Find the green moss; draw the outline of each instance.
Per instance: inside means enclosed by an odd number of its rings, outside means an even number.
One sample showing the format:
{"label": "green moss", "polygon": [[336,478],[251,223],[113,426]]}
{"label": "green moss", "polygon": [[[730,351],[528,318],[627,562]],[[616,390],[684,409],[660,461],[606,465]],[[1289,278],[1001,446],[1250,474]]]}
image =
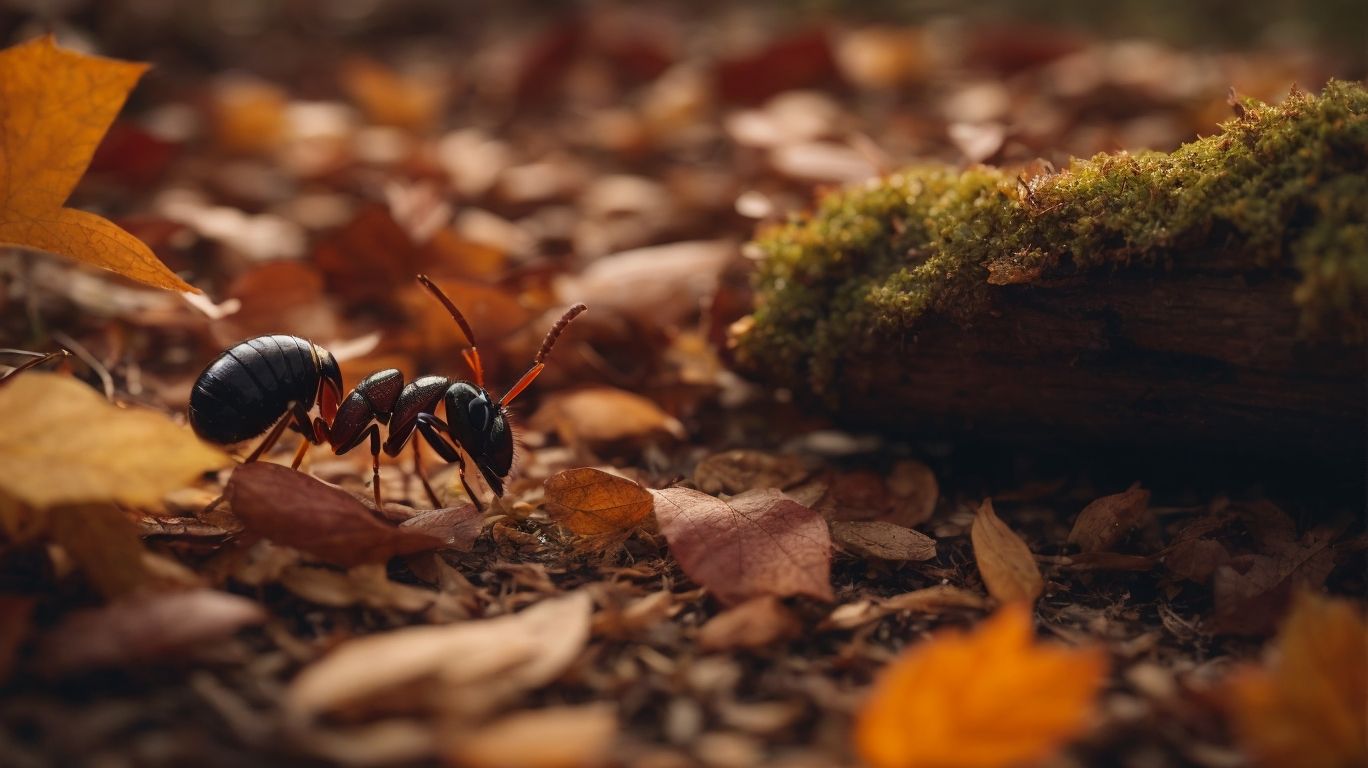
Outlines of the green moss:
{"label": "green moss", "polygon": [[1308,332],[1331,327],[1356,338],[1363,337],[1368,294],[1368,91],[1360,84],[1332,81],[1320,96],[1294,92],[1278,107],[1249,102],[1215,135],[1186,144],[1172,153],[1102,154],[1023,184],[1008,172],[992,168],[915,167],[872,184],[828,195],[813,214],[761,233],[756,241],[762,251],[753,324],[737,339],[739,359],[747,366],[831,397],[845,360],[864,356],[913,331],[930,312],[966,323],[984,306],[994,283],[1020,282],[1056,272],[1200,257],[1218,252],[1238,253],[1255,265],[1289,264],[1302,278],[1290,300],[1302,307]]}

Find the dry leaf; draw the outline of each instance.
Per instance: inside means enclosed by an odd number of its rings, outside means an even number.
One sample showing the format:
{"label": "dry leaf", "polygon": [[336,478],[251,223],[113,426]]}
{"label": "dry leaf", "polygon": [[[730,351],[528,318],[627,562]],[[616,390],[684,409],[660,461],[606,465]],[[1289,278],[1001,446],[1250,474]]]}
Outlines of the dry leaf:
{"label": "dry leaf", "polygon": [[579,536],[588,537],[613,537],[629,532],[649,516],[655,502],[649,491],[631,480],[592,468],[578,468],[561,471],[545,481],[545,509],[551,518]]}
{"label": "dry leaf", "polygon": [[1310,530],[1299,540],[1272,537],[1264,543],[1265,554],[1245,554],[1234,557],[1213,571],[1212,592],[1215,607],[1211,629],[1220,633],[1248,635],[1265,635],[1271,633],[1297,589],[1319,589],[1335,566],[1334,532],[1324,527]]}
{"label": "dry leaf", "polygon": [[558,277],[555,286],[556,294],[563,303],[584,302],[599,312],[622,313],[652,327],[669,327],[677,324],[698,311],[700,301],[715,291],[721,271],[738,253],[737,245],[728,240],[679,242],[625,251],[598,259],[577,274]]}
{"label": "dry leaf", "polygon": [[445,84],[435,78],[424,78],[408,75],[402,76],[381,64],[369,59],[357,58],[344,63],[339,73],[343,87],[354,101],[359,105],[373,123],[402,128],[417,132],[428,130],[437,122],[447,97]]}
{"label": "dry leaf", "polygon": [[403,521],[399,526],[400,531],[418,533],[433,537],[443,542],[442,548],[460,551],[468,551],[473,548],[483,528],[485,520],[482,512],[475,507],[473,503],[468,503],[458,507],[425,510]]}
{"label": "dry leaf", "polygon": [[1358,607],[1348,601],[1329,599],[1307,592],[1301,592],[1281,629],[1267,663],[1261,668],[1245,670],[1233,679],[1226,693],[1238,740],[1250,757],[1263,766],[1317,766],[1328,768],[1368,765],[1368,625]]}
{"label": "dry leaf", "polygon": [[48,674],[63,674],[91,669],[155,662],[174,662],[187,651],[229,636],[243,627],[264,622],[267,617],[263,608],[254,601],[219,591],[200,589],[138,596],[113,603],[106,607],[72,613],[42,638],[39,664]]}
{"label": "dry leaf", "polygon": [[689,578],[713,592],[722,603],[734,604],[761,595],[785,596],[804,595],[823,600],[834,599],[830,581],[830,538],[825,521],[815,512],[771,489],[746,492],[725,502],[697,491],[681,487],[650,492],[655,496],[655,515],[672,552]]}
{"label": "dry leaf", "polygon": [[335,607],[344,607],[358,604],[379,610],[391,610],[414,614],[432,607],[441,598],[438,592],[395,582],[389,579],[382,564],[369,564],[355,567],[343,572],[326,568],[294,565],[285,568],[279,575],[278,580],[281,586],[298,596],[315,603]]}
{"label": "dry leaf", "polygon": [[897,463],[886,477],[870,470],[859,470],[837,473],[832,477],[830,486],[817,508],[830,520],[867,521],[881,521],[909,528],[922,524],[931,518],[939,497],[938,483],[932,471],[924,463],[914,460],[905,460]]}
{"label": "dry leaf", "polygon": [[675,418],[664,412],[653,401],[633,393],[609,387],[595,387],[550,395],[528,421],[531,428],[546,431],[555,430],[565,443],[587,442],[598,443],[643,438],[665,433],[682,440],[686,435],[683,425]]}
{"label": "dry leaf", "polygon": [[155,579],[148,566],[147,552],[142,543],[139,526],[118,508],[107,504],[88,504],[56,507],[47,514],[50,538],[59,544],[76,563],[92,585],[104,596],[111,598],[133,592]]}
{"label": "dry leaf", "polygon": [[865,762],[875,768],[909,768],[917,765],[940,768],[1002,768],[1033,764],[1050,756],[1088,725],[1094,710],[1094,699],[1106,676],[1107,660],[1101,649],[1071,649],[1034,644],[1030,611],[1026,604],[1008,604],[972,632],[941,631],[925,643],[913,646],[883,671],[857,717],[854,736],[856,748]]}
{"label": "dry leaf", "polygon": [[189,484],[203,473],[232,463],[226,454],[196,439],[190,430],[151,410],[115,407],[88,386],[68,377],[31,370],[0,389],[0,459],[0,494],[37,510],[59,505],[107,502],[148,507],[158,504],[165,494]]}
{"label": "dry leaf", "polygon": [[349,493],[284,466],[258,462],[237,467],[227,483],[225,494],[233,512],[249,530],[275,542],[299,549],[325,561],[346,567],[372,562],[382,562],[396,555],[417,553],[447,546],[446,537],[419,530],[411,530],[381,522],[370,509]]}
{"label": "dry leaf", "polygon": [[444,753],[451,762],[464,768],[591,768],[608,764],[618,730],[616,708],[612,703],[602,702],[578,706],[569,706],[519,712],[482,726],[477,730],[460,736]]}
{"label": "dry leaf", "polygon": [[777,598],[772,596],[763,596],[752,599],[728,609],[714,617],[700,628],[697,638],[699,648],[706,651],[725,651],[735,649],[760,649],[797,636],[802,632],[802,624],[798,617]]}
{"label": "dry leaf", "polygon": [[844,549],[864,556],[878,559],[904,561],[932,559],[936,557],[936,540],[916,531],[887,522],[859,522],[835,521],[830,524],[831,534],[836,543]]}
{"label": "dry leaf", "polygon": [[704,493],[732,495],[759,488],[774,488],[786,490],[808,479],[816,471],[812,461],[799,456],[770,454],[762,451],[746,449],[737,449],[709,455],[700,461],[694,471],[694,485]]}
{"label": "dry leaf", "polygon": [[200,293],[168,269],[143,242],[103,217],[63,206],[87,168],[100,141],[113,122],[129,93],[148,65],[84,55],[58,48],[50,36],[28,41],[0,52],[0,145],[0,244],[16,245],[61,254],[156,287]]}
{"label": "dry leaf", "polygon": [[995,513],[990,499],[985,499],[974,519],[971,529],[971,539],[978,568],[989,593],[1001,603],[1020,601],[1032,603],[1043,593],[1044,583],[1033,555],[1023,540],[1004,523]]}
{"label": "dry leaf", "polygon": [[556,680],[581,651],[589,637],[592,602],[586,592],[576,592],[539,603],[517,614],[449,625],[410,627],[348,641],[302,672],[290,685],[284,700],[285,715],[294,727],[306,726],[316,715],[379,697],[385,692],[430,683],[438,686],[440,703],[450,713],[472,717],[489,712],[522,694]]}
{"label": "dry leaf", "polygon": [[832,611],[822,623],[822,628],[843,629],[853,629],[879,620],[886,616],[902,612],[921,613],[938,613],[955,608],[982,609],[987,608],[987,600],[978,594],[947,585],[938,585],[879,600],[865,600],[840,606]]}
{"label": "dry leaf", "polygon": [[1149,491],[1139,487],[1138,483],[1124,492],[1099,498],[1087,505],[1079,515],[1068,537],[1069,542],[1080,546],[1081,550],[1086,553],[1105,551],[1110,549],[1132,530],[1140,526],[1148,516]]}

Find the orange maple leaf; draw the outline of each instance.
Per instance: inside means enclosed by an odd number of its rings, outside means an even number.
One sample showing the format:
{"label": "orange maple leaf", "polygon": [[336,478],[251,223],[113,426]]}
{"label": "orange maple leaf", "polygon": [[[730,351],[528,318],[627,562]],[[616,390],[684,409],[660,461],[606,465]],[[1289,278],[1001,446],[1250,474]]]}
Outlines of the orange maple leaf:
{"label": "orange maple leaf", "polygon": [[171,272],[144,243],[108,220],[91,213],[62,207],[90,163],[94,152],[147,65],[79,54],[58,48],[50,35],[0,51],[0,245],[13,245],[62,254],[154,286],[182,291],[200,292]]}
{"label": "orange maple leaf", "polygon": [[1034,644],[1030,609],[1023,603],[1008,604],[972,632],[942,631],[927,642],[913,647],[884,670],[858,716],[854,733],[857,750],[865,762],[876,768],[994,768],[1034,764],[1050,756],[1088,725],[1094,712],[1094,700],[1107,672],[1107,659],[1099,648],[1073,649]]}
{"label": "orange maple leaf", "polygon": [[1260,765],[1275,766],[1305,765],[1326,768],[1368,765],[1368,624],[1356,607],[1349,602],[1300,593],[1275,642],[1268,664],[1236,674],[1227,690],[1237,738],[1246,752]]}

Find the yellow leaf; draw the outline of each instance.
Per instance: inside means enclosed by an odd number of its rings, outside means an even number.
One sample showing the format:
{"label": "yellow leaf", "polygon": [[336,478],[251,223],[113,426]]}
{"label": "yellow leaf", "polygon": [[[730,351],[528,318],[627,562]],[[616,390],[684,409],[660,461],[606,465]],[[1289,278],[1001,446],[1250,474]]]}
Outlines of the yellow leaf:
{"label": "yellow leaf", "polygon": [[93,587],[106,597],[114,597],[133,592],[152,579],[144,560],[146,552],[139,535],[139,529],[122,511],[108,504],[54,507],[48,514],[50,534],[53,540],[62,546],[80,568]]}
{"label": "yellow leaf", "polygon": [[1245,751],[1261,766],[1313,765],[1328,768],[1368,765],[1368,624],[1357,608],[1349,602],[1300,593],[1276,640],[1269,664],[1237,674],[1227,691],[1236,734]]}
{"label": "yellow leaf", "polygon": [[203,473],[230,464],[228,455],[195,439],[190,430],[151,410],[113,406],[90,388],[67,376],[27,371],[0,390],[0,466],[0,495],[32,509],[88,503],[112,502],[135,506],[155,506],[167,492],[183,487]]}
{"label": "yellow leaf", "polygon": [[79,54],[57,48],[51,37],[43,37],[0,51],[0,243],[58,253],[157,287],[183,291],[200,292],[170,271],[143,242],[106,219],[86,212],[62,207],[88,166],[94,152],[147,65]]}
{"label": "yellow leaf", "polygon": [[1034,557],[1024,541],[996,515],[990,499],[985,499],[971,526],[971,540],[977,564],[986,587],[993,597],[1003,603],[1021,601],[1033,604],[1043,592],[1044,584]]}
{"label": "yellow leaf", "polygon": [[1093,715],[1095,696],[1106,675],[1107,661],[1100,649],[1071,649],[1034,644],[1029,609],[1022,603],[1006,605],[973,632],[945,631],[914,647],[884,669],[856,719],[854,744],[864,761],[875,768],[1002,768],[1034,764],[1050,756],[1087,726]]}

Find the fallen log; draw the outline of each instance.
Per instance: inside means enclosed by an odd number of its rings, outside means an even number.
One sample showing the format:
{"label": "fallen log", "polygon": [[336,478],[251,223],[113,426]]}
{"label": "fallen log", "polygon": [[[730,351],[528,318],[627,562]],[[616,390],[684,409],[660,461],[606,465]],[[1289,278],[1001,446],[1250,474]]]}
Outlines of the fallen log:
{"label": "fallen log", "polygon": [[815,214],[759,234],[756,310],[733,328],[734,353],[743,370],[822,404],[846,424],[910,433],[1199,447],[1276,456],[1362,456],[1365,442],[1365,310],[1368,306],[1368,91],[1354,83],[1331,83],[1319,97],[1295,92],[1280,106],[1235,102],[1236,116],[1217,133],[1169,153],[1100,155],[1030,179],[995,168],[918,168],[824,198]]}

